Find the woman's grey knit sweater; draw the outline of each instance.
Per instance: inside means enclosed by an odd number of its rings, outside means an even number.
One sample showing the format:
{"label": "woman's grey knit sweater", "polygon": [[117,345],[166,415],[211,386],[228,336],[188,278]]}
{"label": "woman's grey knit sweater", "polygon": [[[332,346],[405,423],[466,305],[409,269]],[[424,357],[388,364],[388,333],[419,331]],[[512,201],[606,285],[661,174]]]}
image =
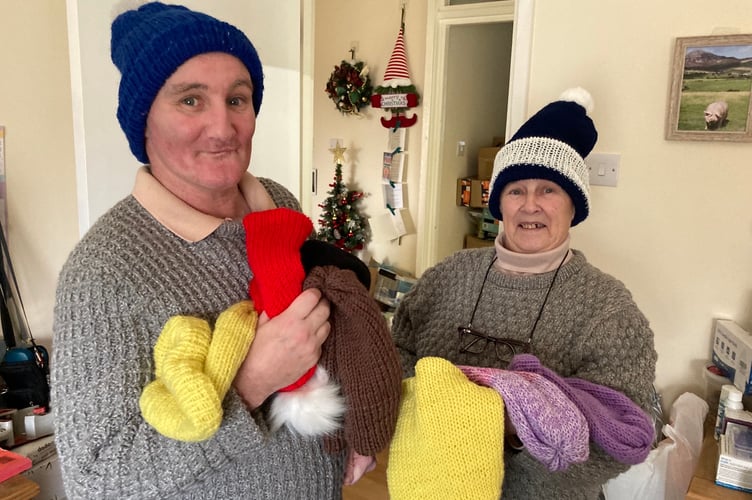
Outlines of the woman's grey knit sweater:
{"label": "woman's grey knit sweater", "polygon": [[[653,334],[645,318],[622,283],[589,264],[582,253],[574,250],[572,258],[561,268],[534,333],[531,352],[545,365],[565,377],[577,377],[621,391],[646,410],[650,408],[657,355],[654,346]],[[500,367],[493,346],[488,346],[482,354],[460,353],[458,326],[468,325],[487,268],[495,253],[494,247],[459,251],[425,272],[413,290],[406,295],[396,311],[393,324],[393,336],[399,350],[405,376],[413,376],[416,360],[428,356],[442,357],[457,364]],[[505,452],[503,498],[518,500],[531,499],[597,499],[603,483],[628,468],[617,462],[592,443],[588,462],[571,466],[564,472],[553,473],[526,452]],[[535,275],[512,275],[499,272],[494,267],[489,275],[473,323],[473,328],[492,336],[526,340],[535,321],[554,272]]]}
{"label": "woman's grey knit sweater", "polygon": [[[72,499],[275,499],[340,499],[345,457],[326,454],[320,440],[302,438],[283,430],[270,434],[260,411],[249,412],[234,389],[225,398],[222,428],[209,440],[193,443],[179,442],[160,435],[142,419],[138,403],[143,387],[153,379],[153,348],[165,322],[173,315],[190,315],[206,318],[212,323],[221,311],[247,297],[251,272],[247,264],[244,226],[239,222],[226,221],[206,239],[190,244],[164,228],[130,195],[101,217],[72,252],[59,277],[55,310],[52,373],[52,402],[56,418],[56,438],[67,496]],[[280,185],[261,179],[277,205],[300,209],[295,198]]]}

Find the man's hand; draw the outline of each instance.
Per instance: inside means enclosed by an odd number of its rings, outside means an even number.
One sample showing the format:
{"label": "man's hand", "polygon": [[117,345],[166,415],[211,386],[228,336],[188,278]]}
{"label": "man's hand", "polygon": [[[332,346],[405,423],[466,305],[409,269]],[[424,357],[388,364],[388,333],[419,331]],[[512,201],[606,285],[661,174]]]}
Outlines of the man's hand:
{"label": "man's hand", "polygon": [[346,467],[344,482],[344,485],[348,486],[353,484],[360,480],[363,475],[373,470],[376,466],[376,459],[372,456],[364,456],[359,454],[354,450],[350,450]]}
{"label": "man's hand", "polygon": [[259,318],[256,334],[245,360],[238,371],[234,384],[239,393],[250,408],[256,408],[272,393],[298,380],[304,373],[318,362],[321,352],[321,346],[328,336],[331,328],[329,321],[330,307],[328,300],[322,297],[318,289],[309,289],[304,291],[281,313],[271,319],[263,312]]}

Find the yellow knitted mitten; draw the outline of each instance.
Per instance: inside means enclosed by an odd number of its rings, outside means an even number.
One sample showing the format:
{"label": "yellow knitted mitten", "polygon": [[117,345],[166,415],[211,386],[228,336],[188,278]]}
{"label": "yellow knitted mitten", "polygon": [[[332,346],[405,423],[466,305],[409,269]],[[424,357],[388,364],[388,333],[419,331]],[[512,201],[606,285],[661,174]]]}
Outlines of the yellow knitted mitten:
{"label": "yellow knitted mitten", "polygon": [[208,439],[218,430],[223,416],[222,402],[254,338],[257,321],[257,314],[251,301],[246,300],[233,305],[218,316],[213,334],[206,320],[188,316],[174,316],[166,322],[154,348],[155,380],[144,388],[139,402],[143,418],[160,433],[172,439],[195,442]]}

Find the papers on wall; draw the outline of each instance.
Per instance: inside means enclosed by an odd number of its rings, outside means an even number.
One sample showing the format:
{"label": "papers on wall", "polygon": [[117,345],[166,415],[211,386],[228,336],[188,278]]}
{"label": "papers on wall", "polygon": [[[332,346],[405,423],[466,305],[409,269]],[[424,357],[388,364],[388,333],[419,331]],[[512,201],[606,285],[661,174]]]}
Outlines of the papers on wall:
{"label": "papers on wall", "polygon": [[383,181],[396,183],[403,182],[405,158],[405,154],[400,152],[399,153],[385,152],[383,154],[383,166],[382,177]]}
{"label": "papers on wall", "polygon": [[381,214],[373,216],[369,220],[372,241],[392,241],[415,232],[415,228],[407,206],[407,193],[405,181],[406,159],[406,128],[399,128],[393,129],[388,129],[387,145],[382,157],[382,187],[385,211]]}
{"label": "papers on wall", "polygon": [[394,210],[394,212],[388,211],[380,215],[373,217],[369,220],[372,238],[376,241],[391,241],[399,238],[413,231],[412,226],[412,221],[407,210]]}
{"label": "papers on wall", "polygon": [[405,140],[406,136],[405,133],[406,129],[402,128],[392,129],[390,127],[388,134],[388,138],[387,151],[394,151],[399,148],[400,151],[405,151]]}
{"label": "papers on wall", "polygon": [[405,186],[401,183],[395,183],[391,181],[382,185],[383,188],[385,208],[392,210],[406,208],[406,193],[403,188]]}

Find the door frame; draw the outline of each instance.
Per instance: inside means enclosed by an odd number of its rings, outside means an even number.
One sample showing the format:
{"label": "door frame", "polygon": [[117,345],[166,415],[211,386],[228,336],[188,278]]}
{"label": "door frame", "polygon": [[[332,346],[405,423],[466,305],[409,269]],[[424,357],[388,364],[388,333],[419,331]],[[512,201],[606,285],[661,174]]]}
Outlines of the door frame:
{"label": "door frame", "polygon": [[506,137],[523,123],[527,112],[530,61],[531,57],[534,0],[511,0],[454,6],[447,6],[445,0],[429,0],[427,27],[424,108],[427,126],[423,135],[420,168],[420,191],[423,195],[418,202],[418,213],[416,251],[416,275],[420,276],[426,269],[437,263],[439,229],[438,204],[446,201],[438,197],[441,175],[441,170],[435,166],[443,164],[441,142],[443,136],[445,117],[443,107],[445,94],[449,27],[453,26],[505,22],[513,22],[512,52],[506,126]]}

